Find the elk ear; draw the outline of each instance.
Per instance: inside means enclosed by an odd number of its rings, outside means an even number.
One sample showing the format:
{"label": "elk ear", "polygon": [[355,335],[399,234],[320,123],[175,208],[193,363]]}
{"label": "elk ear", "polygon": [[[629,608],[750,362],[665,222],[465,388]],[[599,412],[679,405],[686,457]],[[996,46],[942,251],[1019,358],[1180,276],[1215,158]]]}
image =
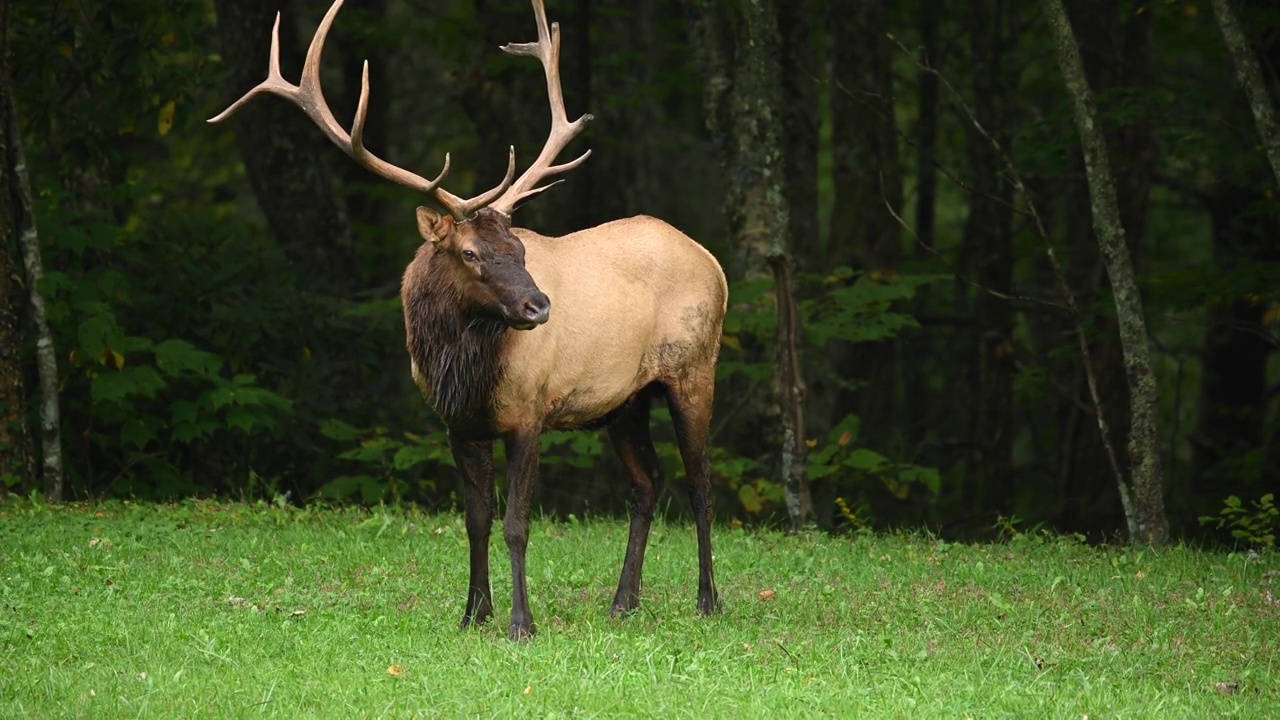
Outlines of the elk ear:
{"label": "elk ear", "polygon": [[435,244],[449,237],[454,229],[454,222],[452,217],[448,215],[442,215],[427,207],[419,206],[416,211],[418,228],[422,238]]}

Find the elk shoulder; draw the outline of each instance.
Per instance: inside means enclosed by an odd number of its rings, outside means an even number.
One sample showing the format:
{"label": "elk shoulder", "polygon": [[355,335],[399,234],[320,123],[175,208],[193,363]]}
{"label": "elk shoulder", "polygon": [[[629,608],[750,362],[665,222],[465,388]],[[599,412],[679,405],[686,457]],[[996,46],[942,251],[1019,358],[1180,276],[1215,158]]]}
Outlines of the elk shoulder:
{"label": "elk shoulder", "polygon": [[530,332],[507,332],[505,373],[497,392],[496,430],[502,432],[536,416],[546,418],[545,429],[583,427],[595,423],[628,400],[638,390],[654,382],[678,382],[690,372],[713,372],[728,295],[725,277],[718,261],[704,248],[662,220],[640,215],[553,239],[522,229],[513,230],[526,247],[526,267],[552,303],[549,322]]}

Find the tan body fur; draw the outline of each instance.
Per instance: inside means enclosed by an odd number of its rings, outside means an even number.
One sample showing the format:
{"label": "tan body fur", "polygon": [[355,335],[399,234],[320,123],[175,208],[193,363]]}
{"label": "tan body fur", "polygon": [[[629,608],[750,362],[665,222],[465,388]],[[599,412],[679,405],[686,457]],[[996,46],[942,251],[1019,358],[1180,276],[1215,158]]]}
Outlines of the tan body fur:
{"label": "tan body fur", "polygon": [[507,450],[508,504],[504,531],[513,565],[513,604],[510,637],[528,637],[534,631],[523,567],[530,509],[538,474],[539,437],[544,431],[603,426],[631,481],[632,527],[612,615],[628,614],[638,606],[645,546],[664,475],[649,433],[650,405],[655,397],[667,400],[689,483],[699,545],[698,611],[709,615],[719,608],[712,569],[710,475],[707,447],[717,360],[729,290],[719,262],[705,249],[667,223],[642,215],[558,238],[510,227],[510,219],[486,208],[464,224],[425,208],[418,208],[419,230],[425,242],[404,274],[403,293],[408,348],[415,382],[448,426],[451,448],[463,477],[472,573],[463,627],[482,622],[493,614],[488,565],[488,536],[493,510],[492,441],[503,440]]}
{"label": "tan body fur", "polygon": [[552,307],[548,323],[528,331],[508,331],[504,349],[506,372],[495,396],[495,430],[500,434],[545,418],[544,430],[586,426],[619,407],[640,389],[657,380],[673,380],[693,368],[715,368],[728,292],[724,273],[712,254],[664,221],[640,215],[554,239],[522,229],[512,230],[526,247],[526,267],[540,289],[550,298]]}

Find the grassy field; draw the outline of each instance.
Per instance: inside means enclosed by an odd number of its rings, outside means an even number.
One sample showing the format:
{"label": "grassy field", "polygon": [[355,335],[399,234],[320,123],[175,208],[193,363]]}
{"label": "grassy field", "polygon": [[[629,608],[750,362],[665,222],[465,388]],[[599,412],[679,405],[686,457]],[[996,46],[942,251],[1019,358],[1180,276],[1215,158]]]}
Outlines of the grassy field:
{"label": "grassy field", "polygon": [[1027,536],[1007,544],[958,546],[926,538],[798,536],[718,527],[715,557],[725,612],[709,621],[695,616],[696,563],[692,527],[657,524],[649,550],[643,608],[629,620],[611,621],[606,615],[626,541],[624,523],[536,521],[530,548],[531,599],[540,634],[531,644],[505,640],[510,581],[501,540],[493,545],[498,621],[477,632],[458,632],[466,579],[466,540],[461,518],[399,511],[305,511],[211,503],[50,507],[0,503],[0,717],[707,717],[1142,718],[1273,717],[1280,715],[1280,555],[1089,548],[1070,540]]}

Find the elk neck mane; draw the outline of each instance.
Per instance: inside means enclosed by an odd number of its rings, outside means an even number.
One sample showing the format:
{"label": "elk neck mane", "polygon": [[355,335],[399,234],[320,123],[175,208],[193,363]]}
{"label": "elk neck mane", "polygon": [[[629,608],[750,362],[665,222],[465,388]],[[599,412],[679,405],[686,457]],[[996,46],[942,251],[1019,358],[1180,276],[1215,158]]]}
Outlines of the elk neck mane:
{"label": "elk neck mane", "polygon": [[403,285],[403,298],[408,348],[413,364],[424,377],[432,406],[451,427],[487,427],[491,419],[495,393],[504,371],[503,348],[507,327],[499,318],[476,312],[468,306],[446,262],[431,247],[424,247],[406,273]]}

